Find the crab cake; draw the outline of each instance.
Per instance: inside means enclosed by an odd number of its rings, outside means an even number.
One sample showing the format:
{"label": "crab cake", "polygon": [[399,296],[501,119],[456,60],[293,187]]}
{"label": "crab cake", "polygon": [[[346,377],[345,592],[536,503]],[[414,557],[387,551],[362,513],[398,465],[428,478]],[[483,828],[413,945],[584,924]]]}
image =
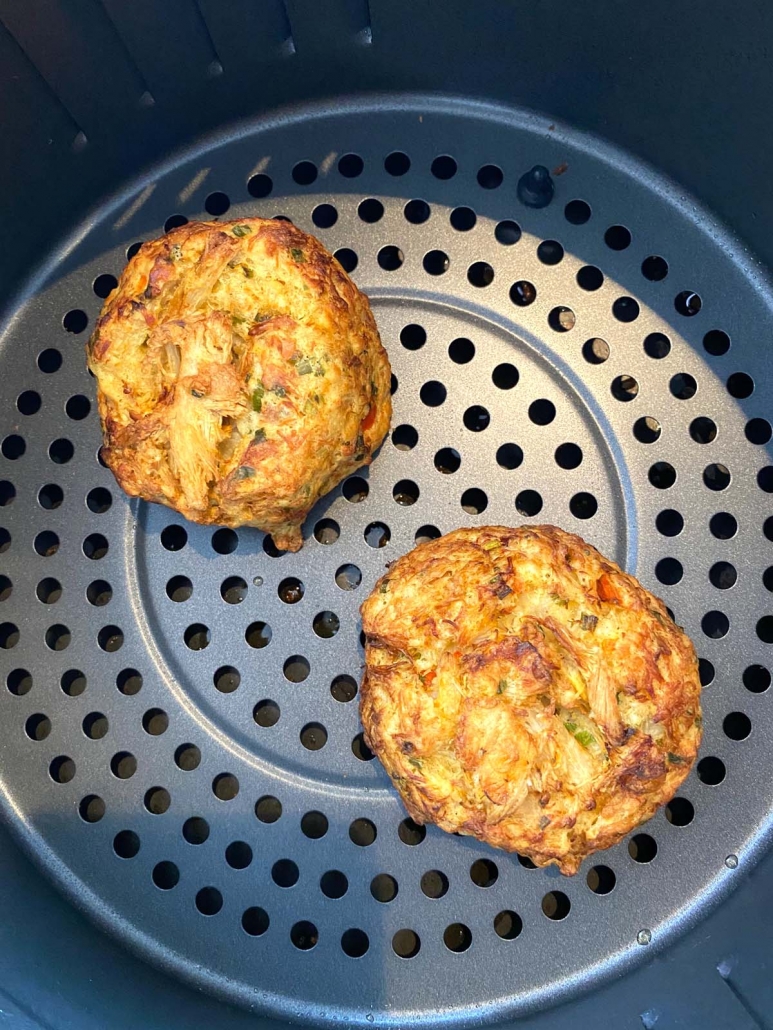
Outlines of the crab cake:
{"label": "crab cake", "polygon": [[361,692],[361,715],[367,743],[380,758],[413,818],[528,856],[538,865],[557,864],[563,874],[575,874],[585,856],[614,844],[672,797],[693,764],[701,737],[700,685],[696,655],[689,639],[671,620],[663,603],[580,538],[551,526],[466,528],[420,546],[394,563],[362,606],[367,664]]}
{"label": "crab cake", "polygon": [[302,545],[301,524],[315,502],[359,466],[369,463],[388,430],[391,414],[390,367],[368,302],[333,257],[315,239],[285,221],[253,218],[230,222],[189,223],[143,245],[124,270],[119,283],[106,302],[88,346],[89,367],[97,379],[99,408],[105,441],[103,457],[126,493],[170,506],[194,522],[233,526],[252,525],[271,533],[278,548],[297,551]]}

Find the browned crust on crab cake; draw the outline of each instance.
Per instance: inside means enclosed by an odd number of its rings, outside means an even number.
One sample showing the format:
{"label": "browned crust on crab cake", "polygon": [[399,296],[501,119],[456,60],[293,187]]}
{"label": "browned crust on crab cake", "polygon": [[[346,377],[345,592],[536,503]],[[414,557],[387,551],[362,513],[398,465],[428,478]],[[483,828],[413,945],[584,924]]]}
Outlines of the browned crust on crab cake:
{"label": "browned crust on crab cake", "polygon": [[253,525],[272,534],[277,547],[296,551],[302,544],[300,525],[315,502],[358,467],[369,462],[388,430],[391,414],[390,367],[367,299],[318,240],[287,222],[254,218],[230,222],[189,223],[143,245],[129,263],[104,307],[88,346],[89,366],[96,378],[105,443],[103,457],[126,493],[173,507],[194,522],[234,526]]}
{"label": "browned crust on crab cake", "polygon": [[555,863],[564,874],[574,874],[585,856],[614,844],[671,798],[693,765],[701,737],[700,680],[693,644],[669,616],[663,603],[581,538],[550,526],[465,528],[419,546],[394,564],[361,607],[366,641],[366,668],[361,691],[361,715],[367,742],[383,763],[412,817],[529,857],[539,866]]}

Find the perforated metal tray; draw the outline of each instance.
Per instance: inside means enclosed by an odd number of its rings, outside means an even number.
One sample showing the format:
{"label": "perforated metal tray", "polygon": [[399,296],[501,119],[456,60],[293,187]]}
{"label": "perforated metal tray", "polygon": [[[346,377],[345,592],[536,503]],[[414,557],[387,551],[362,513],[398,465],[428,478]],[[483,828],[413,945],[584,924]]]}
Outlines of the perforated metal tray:
{"label": "perforated metal tray", "polygon": [[[364,1025],[471,1024],[548,1005],[640,960],[702,914],[756,856],[769,832],[771,598],[770,366],[763,344],[771,312],[770,284],[723,230],[672,185],[602,143],[519,111],[425,98],[383,98],[305,110],[252,125],[180,156],[101,206],[47,264],[7,316],[0,353],[4,419],[0,460],[2,804],[9,824],[62,889],[104,927],[152,961],[229,1000],[286,1018]],[[625,843],[591,861],[570,881],[463,838],[413,826],[359,735],[355,695],[363,661],[357,607],[387,562],[421,539],[463,524],[548,521],[579,532],[661,594],[697,644],[704,684],[705,738],[699,763],[676,800]],[[303,551],[283,557],[256,531],[214,530],[184,523],[167,509],[127,501],[98,460],[99,428],[83,352],[86,336],[131,247],[184,218],[226,214],[287,216],[333,249],[371,299],[395,371],[393,432],[372,467],[323,500],[309,518]],[[517,202],[516,181],[536,162],[552,169],[556,191],[552,205],[536,211]]]}

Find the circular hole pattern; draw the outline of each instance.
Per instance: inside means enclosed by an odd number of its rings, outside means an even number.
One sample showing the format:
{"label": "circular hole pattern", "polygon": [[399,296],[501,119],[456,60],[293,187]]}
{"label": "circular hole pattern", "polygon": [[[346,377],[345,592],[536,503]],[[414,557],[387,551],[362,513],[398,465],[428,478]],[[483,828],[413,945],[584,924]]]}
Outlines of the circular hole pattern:
{"label": "circular hole pattern", "polygon": [[492,373],[492,381],[497,388],[503,390],[509,390],[515,387],[519,380],[519,373],[517,368],[513,365],[509,363],[501,363],[495,367]]}
{"label": "circular hole pattern", "polygon": [[358,257],[355,251],[349,248],[341,248],[336,250],[334,256],[346,273],[350,273],[354,271],[358,264]]}
{"label": "circular hole pattern", "polygon": [[316,165],[312,161],[305,160],[295,164],[292,171],[292,177],[295,183],[299,185],[310,185],[317,179],[318,173]]}
{"label": "circular hole pattern", "polygon": [[664,333],[656,332],[648,335],[644,340],[643,344],[645,352],[648,356],[654,359],[663,359],[670,353],[671,347],[671,343],[668,337]]}
{"label": "circular hole pattern", "polygon": [[480,432],[486,429],[490,422],[490,415],[487,409],[480,405],[473,405],[465,410],[463,417],[463,422],[466,428],[472,432]]}
{"label": "circular hole pattern", "polygon": [[604,237],[604,241],[609,248],[615,251],[621,251],[627,248],[630,244],[632,239],[630,231],[625,227],[621,225],[612,225],[606,231]]}
{"label": "circular hole pattern", "polygon": [[703,631],[706,636],[712,639],[720,639],[728,633],[729,629],[729,619],[722,611],[713,610],[706,613],[701,620],[701,626]]}
{"label": "circular hole pattern", "polygon": [[659,422],[654,418],[650,416],[645,416],[636,420],[633,427],[633,433],[636,439],[645,444],[650,444],[658,440],[661,434],[661,427]]}
{"label": "circular hole pattern", "polygon": [[107,718],[102,712],[91,712],[85,716],[82,722],[82,728],[84,733],[89,739],[96,740],[101,739],[107,735],[109,728],[109,723]]}
{"label": "circular hole pattern", "polygon": [[314,840],[323,838],[328,830],[329,826],[327,818],[322,812],[316,811],[311,811],[304,814],[300,824],[302,833],[308,838]]}
{"label": "circular hole pattern", "polygon": [[218,217],[226,213],[231,206],[229,197],[224,192],[216,191],[211,193],[206,197],[204,205],[206,212],[214,217]]}
{"label": "circular hole pattern", "polygon": [[758,664],[749,665],[744,671],[743,676],[743,683],[747,690],[753,693],[763,693],[770,687],[771,681],[771,672],[765,667]]}
{"label": "circular hole pattern", "polygon": [[241,921],[242,929],[250,936],[256,937],[262,935],[267,932],[270,924],[270,920],[267,912],[262,908],[258,906],[252,906],[244,911]]}
{"label": "circular hole pattern", "polygon": [[510,941],[517,939],[521,934],[523,927],[523,923],[520,917],[513,910],[503,910],[496,915],[493,922],[495,932],[500,939]]}
{"label": "circular hole pattern", "polygon": [[351,823],[349,829],[349,835],[351,842],[358,846],[363,847],[371,845],[375,841],[377,833],[375,825],[369,820],[365,818],[358,818]]}
{"label": "circular hole pattern", "polygon": [[596,865],[591,868],[587,874],[586,881],[592,892],[598,895],[607,895],[613,890],[616,884],[616,876],[612,869],[604,865]]}
{"label": "circular hole pattern", "polygon": [[514,282],[510,289],[509,294],[510,299],[513,304],[520,307],[526,307],[531,305],[536,299],[537,295],[537,291],[534,285],[530,282],[526,280],[519,280]]}
{"label": "circular hole pattern", "polygon": [[270,699],[264,699],[256,704],[253,710],[253,717],[256,724],[264,728],[269,728],[274,726],[279,720],[281,713],[280,706],[274,701]]}
{"label": "circular hole pattern", "polygon": [[[289,682],[298,683],[305,681],[310,672],[310,665],[308,661],[304,656],[298,655],[292,655],[284,662],[283,669],[285,677]],[[314,741],[322,739],[322,732],[317,737],[312,733],[310,740]],[[302,740],[304,733],[308,727],[305,727],[302,733]],[[320,728],[324,734],[324,728],[320,727]],[[317,724],[309,724],[313,727]],[[323,742],[319,746],[323,746]]]}
{"label": "circular hole pattern", "polygon": [[448,892],[449,886],[449,880],[445,873],[439,870],[429,870],[422,875],[420,882],[420,887],[424,895],[429,898],[435,900],[441,898]]}
{"label": "circular hole pattern", "polygon": [[242,870],[248,867],[251,863],[253,859],[253,852],[251,846],[245,842],[237,840],[232,842],[226,847],[225,854],[226,863],[233,869]]}
{"label": "circular hole pattern", "polygon": [[[62,588],[58,580],[49,577],[43,579],[37,584],[36,591],[36,595],[41,602],[45,604],[54,604],[61,598]],[[10,595],[10,580],[6,580],[8,592],[6,596]]]}
{"label": "circular hole pattern", "polygon": [[213,678],[213,682],[216,689],[221,693],[230,694],[237,690],[241,682],[241,676],[238,670],[232,666],[221,666],[215,672]]}
{"label": "circular hole pattern", "polygon": [[657,856],[657,844],[654,838],[645,833],[640,833],[633,836],[628,844],[628,850],[630,855],[637,863],[644,864],[651,862]]}
{"label": "circular hole pattern", "polygon": [[17,398],[16,404],[17,408],[22,415],[29,416],[36,414],[40,409],[42,401],[40,395],[35,391],[28,390],[21,393]]}
{"label": "circular hole pattern", "polygon": [[341,675],[334,678],[331,684],[330,691],[334,699],[340,703],[347,703],[351,701],[356,697],[358,689],[357,683],[351,676],[345,675]]}
{"label": "circular hole pattern", "polygon": [[212,784],[212,790],[215,797],[222,801],[231,801],[238,795],[239,789],[239,781],[235,775],[228,773],[221,773],[214,778]]}
{"label": "circular hole pattern", "polygon": [[654,282],[659,282],[666,278],[668,271],[668,263],[662,257],[653,255],[644,259],[641,266],[641,272],[645,279]]}
{"label": "circular hole pattern", "polygon": [[80,801],[78,810],[81,818],[84,822],[93,824],[99,822],[104,816],[106,812],[106,806],[104,800],[97,795],[92,794],[86,796]]}
{"label": "circular hole pattern", "polygon": [[392,942],[392,948],[395,954],[400,958],[409,959],[413,958],[419,953],[421,945],[420,939],[417,933],[411,929],[400,929],[393,935]]}
{"label": "circular hole pattern", "polygon": [[5,458],[12,461],[17,460],[23,456],[26,450],[26,444],[22,436],[14,434],[4,437],[0,450]]}
{"label": "circular hole pattern", "polygon": [[576,274],[576,281],[579,287],[585,291],[592,292],[600,289],[604,282],[604,275],[598,267],[591,265],[587,265],[580,268]]}
{"label": "circular hole pattern", "polygon": [[25,725],[25,733],[32,741],[43,741],[49,736],[52,726],[50,719],[45,715],[41,713],[35,713],[27,718]]}
{"label": "circular hole pattern", "polygon": [[175,763],[182,771],[193,771],[200,765],[201,759],[201,750],[195,745],[190,743],[186,743],[178,746],[175,751],[174,756]]}
{"label": "circular hole pattern", "polygon": [[[112,496],[108,490],[104,488],[98,487],[90,490],[86,498],[87,507],[94,513],[99,514],[103,514],[109,510],[112,504]],[[48,487],[43,489],[49,490],[53,489],[59,491],[59,504],[62,500],[61,491],[58,487]],[[48,505],[44,504],[39,494],[41,506],[57,507],[60,505],[52,503]]]}
{"label": "circular hole pattern", "polygon": [[334,900],[338,900],[345,895],[348,889],[348,880],[344,873],[337,870],[328,870],[322,876],[320,880],[320,888],[322,892],[326,897]]}
{"label": "circular hole pattern", "polygon": [[450,224],[456,230],[462,232],[469,231],[475,226],[477,219],[475,212],[470,207],[457,207],[450,213]]}
{"label": "circular hole pattern", "polygon": [[575,199],[567,203],[564,209],[564,216],[569,223],[575,225],[582,225],[587,223],[591,216],[591,209],[587,202],[579,199]]}
{"label": "circular hole pattern", "polygon": [[37,359],[37,364],[40,371],[46,374],[52,374],[59,370],[62,364],[62,356],[61,352],[54,348],[48,348],[40,352]]}
{"label": "circular hole pattern", "polygon": [[354,928],[349,928],[341,935],[341,945],[342,949],[347,956],[353,958],[360,958],[369,950],[369,939],[366,933],[360,929]]}
{"label": "circular hole pattern", "polygon": [[211,641],[211,634],[209,628],[203,624],[199,623],[189,625],[184,632],[184,641],[187,647],[192,650],[197,651],[206,649]]}
{"label": "circular hole pattern", "polygon": [[290,933],[291,942],[297,949],[305,951],[313,949],[318,942],[319,936],[316,926],[311,922],[307,920],[303,920],[295,923],[292,927]]}
{"label": "circular hole pattern", "polygon": [[200,889],[195,896],[195,904],[197,909],[202,915],[209,916],[214,916],[222,909],[223,903],[222,893],[215,887],[209,886]]}
{"label": "circular hole pattern", "polygon": [[54,758],[49,765],[49,775],[54,782],[61,784],[65,784],[71,782],[75,776],[76,772],[76,766],[74,761],[69,756],[61,755]]}
{"label": "circular hole pattern", "polygon": [[576,518],[585,520],[593,517],[596,513],[598,509],[598,503],[595,497],[591,494],[587,492],[579,492],[572,497],[569,505],[572,515]]}
{"label": "circular hole pattern", "polygon": [[672,557],[667,557],[658,561],[655,568],[656,576],[659,582],[668,585],[674,585],[681,581],[683,574],[683,566],[678,560]]}
{"label": "circular hole pattern", "polygon": [[233,604],[239,604],[246,598],[248,589],[246,581],[240,577],[234,576],[224,580],[220,587],[221,596],[226,603]]}
{"label": "circular hole pattern", "polygon": [[495,276],[493,267],[485,261],[479,261],[474,263],[468,268],[467,277],[470,284],[476,287],[481,288],[489,286],[493,281]]}
{"label": "circular hole pattern", "polygon": [[684,826],[688,825],[693,821],[694,815],[694,808],[692,804],[688,799],[681,797],[675,797],[665,806],[665,815],[668,822],[676,826]]}
{"label": "circular hole pattern", "polygon": [[567,332],[574,328],[576,321],[575,313],[568,306],[557,306],[552,309],[548,316],[548,324],[555,332],[562,333]]}
{"label": "circular hole pattern", "polygon": [[398,836],[403,843],[411,846],[415,846],[423,842],[426,836],[426,827],[415,822],[412,818],[408,817],[401,821],[398,828]]}
{"label": "circular hole pattern", "polygon": [[412,199],[406,203],[403,212],[407,221],[412,224],[422,224],[429,219],[431,212],[430,206],[424,200],[418,199]]}
{"label": "circular hole pattern", "polygon": [[735,372],[728,377],[726,385],[730,395],[738,399],[744,399],[750,396],[754,390],[754,381],[748,374],[741,372]]}
{"label": "circular hole pattern", "polygon": [[262,797],[256,802],[255,809],[255,814],[259,821],[268,824],[272,824],[279,820],[282,814],[282,806],[280,801],[274,796],[267,795]]}
{"label": "circular hole pattern", "polygon": [[405,174],[409,171],[411,164],[409,157],[404,153],[396,151],[388,154],[384,161],[384,167],[388,174],[395,176],[401,176]]}
{"label": "circular hole pattern", "polygon": [[475,348],[473,343],[469,339],[463,338],[456,338],[449,346],[448,350],[449,356],[454,363],[459,364],[467,364],[472,360],[475,354]]}
{"label": "circular hole pattern", "polygon": [[767,419],[761,418],[755,418],[747,422],[745,429],[746,438],[752,443],[758,445],[763,445],[769,442],[773,433],[773,429]]}
{"label": "circular hole pattern", "polygon": [[522,515],[528,517],[532,517],[536,515],[541,511],[543,504],[541,495],[536,491],[529,489],[521,491],[516,497],[515,502],[516,510]]}
{"label": "circular hole pattern", "polygon": [[469,928],[463,923],[453,923],[446,928],[443,935],[443,940],[446,947],[452,952],[459,953],[466,951],[470,946],[472,942],[472,934]]}
{"label": "circular hole pattern", "polygon": [[68,333],[78,334],[82,333],[86,328],[88,324],[88,316],[83,310],[77,309],[72,309],[65,314],[62,320],[63,327]]}
{"label": "circular hole pattern", "polygon": [[598,338],[591,338],[584,343],[582,353],[584,358],[588,363],[596,365],[604,363],[609,358],[610,350],[608,343],[602,339]]}
{"label": "circular hole pattern", "polygon": [[640,310],[638,302],[633,298],[625,296],[616,299],[613,303],[612,308],[613,316],[619,321],[625,323],[633,322],[639,316]]}
{"label": "circular hole pattern", "polygon": [[674,306],[677,312],[686,317],[691,317],[697,315],[700,311],[702,307],[702,298],[696,293],[689,290],[685,290],[677,294],[674,300]]}
{"label": "circular hole pattern", "polygon": [[650,468],[648,473],[648,477],[651,484],[658,489],[669,489],[676,481],[676,471],[670,463],[664,461],[660,461],[653,464]]}
{"label": "circular hole pattern", "polygon": [[611,384],[611,392],[616,399],[623,402],[629,402],[635,399],[639,392],[639,384],[631,375],[621,375],[614,378]]}
{"label": "circular hole pattern", "polygon": [[541,904],[543,913],[550,919],[555,921],[559,921],[567,917],[571,908],[571,904],[567,895],[560,891],[551,891],[544,895]]}
{"label": "circular hole pattern", "polygon": [[199,845],[205,843],[209,836],[210,832],[209,825],[205,819],[201,817],[190,817],[184,823],[182,829],[182,834],[187,843],[194,845]]}
{"label": "circular hole pattern", "polygon": [[193,585],[190,579],[184,576],[174,576],[166,583],[166,593],[170,600],[177,603],[185,602],[192,596],[193,590]]}
{"label": "circular hole pattern", "polygon": [[378,222],[384,216],[384,206],[380,201],[374,198],[369,198],[360,202],[357,210],[358,216],[362,221],[371,224]]}
{"label": "circular hole pattern", "polygon": [[696,767],[696,772],[698,777],[701,782],[707,785],[718,785],[725,779],[726,773],[726,769],[724,763],[718,758],[714,756],[706,756],[699,761]]}
{"label": "circular hole pattern", "polygon": [[703,340],[704,349],[712,356],[720,356],[726,353],[730,347],[730,339],[728,335],[721,330],[711,330],[704,335]]}
{"label": "circular hole pattern", "polygon": [[135,857],[139,852],[141,844],[139,836],[135,832],[128,830],[124,830],[117,833],[113,840],[113,850],[118,857],[124,859],[130,859]]}
{"label": "circular hole pattern", "polygon": [[737,572],[735,567],[730,563],[726,561],[721,561],[714,564],[709,571],[709,578],[712,585],[719,589],[729,589],[734,586],[737,580]]}
{"label": "circular hole pattern", "polygon": [[461,495],[461,506],[466,513],[471,514],[480,514],[485,511],[488,505],[488,498],[485,492],[478,488],[469,488]]}
{"label": "circular hole pattern", "polygon": [[478,859],[472,865],[470,869],[470,876],[473,883],[482,888],[487,888],[492,886],[497,881],[499,873],[496,865],[491,859]]}
{"label": "circular hole pattern", "polygon": [[310,751],[317,751],[322,749],[326,745],[328,737],[326,728],[321,723],[312,722],[305,725],[302,729],[300,735],[300,740],[303,747]]}
{"label": "circular hole pattern", "polygon": [[400,268],[404,261],[404,255],[402,251],[399,247],[392,245],[387,245],[380,249],[377,256],[377,260],[380,267],[386,271],[394,271]]}
{"label": "circular hole pattern", "polygon": [[359,155],[352,153],[343,154],[338,163],[338,170],[341,175],[347,178],[356,178],[361,174],[364,168],[364,164],[363,160]]}
{"label": "circular hole pattern", "polygon": [[726,466],[718,463],[711,463],[704,469],[703,476],[703,481],[708,488],[714,491],[720,491],[725,489],[729,486],[731,479],[731,475]]}

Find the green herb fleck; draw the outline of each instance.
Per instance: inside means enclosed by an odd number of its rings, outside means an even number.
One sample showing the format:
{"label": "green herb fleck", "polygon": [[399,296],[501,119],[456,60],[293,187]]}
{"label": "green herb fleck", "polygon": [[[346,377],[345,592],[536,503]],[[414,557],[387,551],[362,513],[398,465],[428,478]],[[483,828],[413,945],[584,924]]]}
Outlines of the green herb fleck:
{"label": "green herb fleck", "polygon": [[420,770],[422,769],[423,763],[421,759],[414,757],[410,757],[408,760],[411,765]]}
{"label": "green herb fleck", "polygon": [[568,608],[569,602],[567,598],[561,596],[555,592],[551,592],[549,595],[550,597],[555,603],[564,608]]}
{"label": "green herb fleck", "polygon": [[259,444],[265,441],[266,437],[265,429],[261,428],[254,433],[253,440],[254,444]]}
{"label": "green herb fleck", "polygon": [[381,584],[379,590],[380,594],[386,594],[389,589],[389,582],[386,578]]}
{"label": "green herb fleck", "polygon": [[299,248],[291,248],[291,255],[294,260],[300,263],[304,263],[306,259],[303,250]]}
{"label": "green herb fleck", "polygon": [[684,757],[674,753],[668,751],[667,756],[668,760],[670,763],[678,765],[685,764],[686,760]]}
{"label": "green herb fleck", "polygon": [[303,356],[296,364],[296,370],[300,376],[311,374],[313,370],[312,364],[308,357]]}
{"label": "green herb fleck", "polygon": [[240,224],[233,227],[232,231],[233,235],[240,238],[252,233],[250,226]]}
{"label": "green herb fleck", "polygon": [[244,276],[248,279],[253,279],[255,274],[254,271],[250,266],[244,264],[241,266]]}
{"label": "green herb fleck", "polygon": [[540,829],[545,829],[551,822],[550,818],[546,816],[542,816],[539,821],[539,825]]}
{"label": "green herb fleck", "polygon": [[242,316],[235,314],[231,314],[232,323],[235,325],[239,325],[244,324],[247,320]]}
{"label": "green herb fleck", "polygon": [[205,393],[201,392],[196,389],[191,389],[191,392],[190,390],[192,396],[199,399],[204,397]]}
{"label": "green herb fleck", "polygon": [[503,694],[507,690],[508,684],[507,679],[501,679],[498,684],[497,690],[497,694]]}
{"label": "green herb fleck", "polygon": [[239,263],[237,259],[233,259],[229,261],[228,260],[226,268],[233,269],[237,267]]}
{"label": "green herb fleck", "polygon": [[598,617],[587,613],[582,613],[581,620],[581,625],[582,629],[590,632],[594,632],[598,621]]}
{"label": "green herb fleck", "polygon": [[170,249],[170,256],[173,261],[181,260],[182,256],[182,247],[178,244],[173,244]]}
{"label": "green herb fleck", "polygon": [[264,386],[260,382],[252,394],[252,407],[255,412],[260,413],[262,408],[262,403],[265,392]]}
{"label": "green herb fleck", "polygon": [[695,718],[694,723],[695,727],[701,729],[703,725],[703,719],[700,715]]}
{"label": "green herb fleck", "polygon": [[235,470],[234,477],[237,479],[248,479],[254,477],[256,473],[255,468],[245,465],[239,467]]}
{"label": "green herb fleck", "polygon": [[568,732],[572,734],[575,738],[583,747],[588,748],[595,743],[595,737],[589,731],[578,728],[578,725],[570,720],[564,722],[564,724]]}
{"label": "green herb fleck", "polygon": [[271,392],[277,396],[281,398],[286,397],[286,391],[284,387],[280,385],[272,387]]}

